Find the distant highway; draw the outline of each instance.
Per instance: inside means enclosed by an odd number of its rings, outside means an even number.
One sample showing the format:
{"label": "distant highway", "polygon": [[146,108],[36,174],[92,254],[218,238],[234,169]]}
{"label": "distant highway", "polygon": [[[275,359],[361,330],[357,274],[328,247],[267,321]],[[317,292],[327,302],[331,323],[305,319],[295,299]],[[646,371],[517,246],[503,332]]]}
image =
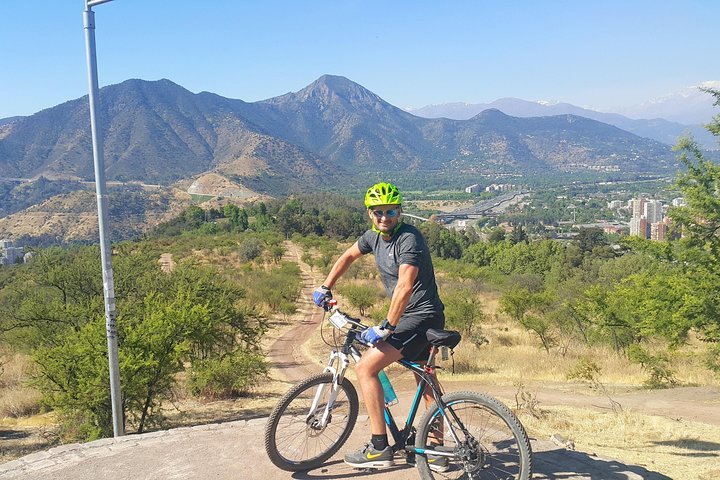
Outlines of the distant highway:
{"label": "distant highway", "polygon": [[446,222],[450,222],[457,219],[476,219],[483,216],[494,215],[503,211],[512,203],[523,196],[528,194],[530,190],[519,190],[508,192],[491,199],[482,201],[470,207],[461,208],[450,212],[435,215],[440,220]]}
{"label": "distant highway", "polygon": [[[149,184],[134,182],[106,181],[106,185],[111,186],[136,185],[145,188],[164,188],[164,185],[154,184]],[[38,179],[36,178],[22,178],[4,177],[0,177],[0,182],[25,183],[35,181]],[[92,181],[76,181],[80,184],[94,186],[96,182]]]}
{"label": "distant highway", "polygon": [[32,181],[33,179],[16,178],[6,177],[0,177],[0,182],[6,182],[23,183]]}
{"label": "distant highway", "polygon": [[426,218],[416,215],[410,214],[403,212],[402,215],[404,217],[408,217],[412,218],[425,222],[429,220],[430,219]]}

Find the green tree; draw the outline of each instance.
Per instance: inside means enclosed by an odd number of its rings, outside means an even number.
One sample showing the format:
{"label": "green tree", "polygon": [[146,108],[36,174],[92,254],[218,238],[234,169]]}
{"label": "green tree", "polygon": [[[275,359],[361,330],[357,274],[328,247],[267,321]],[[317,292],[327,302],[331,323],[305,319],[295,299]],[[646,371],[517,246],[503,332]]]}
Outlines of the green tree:
{"label": "green tree", "polygon": [[264,305],[273,313],[277,313],[281,311],[281,307],[287,303],[295,304],[299,296],[302,285],[300,277],[300,270],[296,263],[281,261],[278,267],[268,272],[258,271],[253,273],[252,288],[249,288],[247,292],[249,303],[255,305]]}
{"label": "green tree", "polygon": [[603,232],[600,228],[581,228],[578,233],[577,240],[581,252],[586,253],[590,253],[596,248],[608,245]]}
{"label": "green tree", "polygon": [[554,326],[548,311],[553,303],[553,299],[551,294],[547,292],[532,292],[524,288],[515,288],[504,293],[500,300],[500,311],[507,314],[525,328],[536,334],[539,338],[545,350],[549,353],[550,348],[555,344],[555,339],[553,331]]}
{"label": "green tree", "polygon": [[357,308],[360,312],[360,315],[365,316],[366,310],[373,307],[382,297],[381,293],[374,287],[363,284],[344,284],[338,292],[345,297],[353,307]]}
{"label": "green tree", "polygon": [[504,241],[506,237],[506,231],[501,227],[494,227],[490,232],[488,236],[488,241],[491,243],[498,243]]}
{"label": "green tree", "polygon": [[478,338],[482,336],[480,332],[480,325],[484,318],[483,306],[481,301],[477,294],[465,289],[461,289],[448,294],[443,294],[443,302],[445,305],[445,315],[448,328],[460,330],[464,335]]}
{"label": "green tree", "polygon": [[[118,311],[117,318],[120,366],[124,416],[129,425],[139,431],[162,421],[161,405],[170,395],[178,374],[188,363],[222,357],[239,349],[255,353],[258,338],[264,330],[264,323],[243,313],[239,308],[243,290],[222,277],[215,270],[178,265],[171,274],[161,274],[156,256],[143,247],[133,248],[119,244],[114,257]],[[38,253],[36,260],[14,284],[13,289],[3,288],[0,300],[0,317],[11,330],[13,340],[32,348],[37,368],[35,383],[41,391],[45,404],[60,414],[68,437],[90,439],[112,434],[104,311],[97,247],[66,250],[53,249]]]}
{"label": "green tree", "polygon": [[518,224],[514,226],[514,227],[510,235],[508,240],[513,244],[515,244],[528,241],[528,236],[526,230],[522,224]]}
{"label": "green tree", "polygon": [[223,209],[223,215],[228,219],[234,230],[241,231],[245,231],[249,225],[248,220],[248,216],[246,211],[233,204],[227,204]]}
{"label": "green tree", "polygon": [[256,237],[251,236],[245,238],[240,244],[238,250],[239,255],[242,260],[248,262],[254,260],[262,255],[265,246],[263,241]]}
{"label": "green tree", "polygon": [[[682,193],[686,206],[670,208],[669,215],[677,226],[684,234],[684,238],[678,241],[674,254],[677,258],[677,263],[684,268],[686,277],[693,280],[693,297],[696,307],[692,313],[694,323],[700,331],[704,339],[714,343],[720,341],[720,166],[706,159],[696,143],[689,138],[682,138],[676,147],[681,153],[680,159],[686,169],[678,175],[677,186]],[[718,113],[706,127],[716,136],[720,136],[720,115]],[[720,90],[706,89],[715,99],[714,106],[720,106]]]}
{"label": "green tree", "polygon": [[279,264],[285,252],[284,247],[280,244],[276,244],[268,246],[268,252],[272,260],[275,264]]}
{"label": "green tree", "polygon": [[505,292],[500,299],[500,311],[510,316],[514,321],[521,322],[528,310],[532,309],[533,301],[533,294],[526,289],[520,288]]}
{"label": "green tree", "polygon": [[183,218],[187,226],[191,228],[198,228],[201,224],[205,222],[205,211],[201,208],[197,206],[193,205],[186,209],[183,213]]}
{"label": "green tree", "polygon": [[444,258],[448,258],[459,259],[462,255],[464,247],[467,243],[467,238],[454,230],[450,230],[435,222],[425,222],[420,228],[424,235],[429,248],[432,255]]}

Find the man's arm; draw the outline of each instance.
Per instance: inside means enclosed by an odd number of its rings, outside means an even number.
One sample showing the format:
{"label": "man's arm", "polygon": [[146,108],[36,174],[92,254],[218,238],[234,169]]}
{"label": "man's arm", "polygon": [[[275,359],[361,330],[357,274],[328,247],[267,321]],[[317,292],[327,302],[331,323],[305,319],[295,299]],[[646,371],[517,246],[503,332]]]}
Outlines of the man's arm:
{"label": "man's arm", "polygon": [[417,266],[406,264],[401,264],[399,268],[398,281],[394,289],[387,317],[388,322],[396,327],[400,319],[406,308],[412,293],[413,286],[420,270]]}
{"label": "man's arm", "polygon": [[362,256],[357,241],[352,246],[347,249],[338,259],[333,266],[330,272],[323,283],[323,285],[329,289],[333,288],[337,280],[345,273],[352,263]]}

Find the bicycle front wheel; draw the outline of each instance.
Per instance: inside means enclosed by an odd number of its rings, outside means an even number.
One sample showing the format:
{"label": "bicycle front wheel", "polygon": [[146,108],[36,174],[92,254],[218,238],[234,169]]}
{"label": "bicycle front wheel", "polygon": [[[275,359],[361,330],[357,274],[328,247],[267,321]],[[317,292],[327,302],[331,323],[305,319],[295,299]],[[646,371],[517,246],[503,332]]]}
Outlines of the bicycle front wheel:
{"label": "bicycle front wheel", "polygon": [[283,470],[298,471],[313,469],[319,466],[333,455],[345,443],[353,429],[357,419],[359,403],[357,393],[353,385],[345,378],[336,390],[334,399],[328,409],[328,403],[333,393],[333,375],[329,373],[322,373],[309,378],[296,385],[284,395],[269,417],[265,432],[265,449],[272,463]]}
{"label": "bicycle front wheel", "polygon": [[[443,402],[447,405],[444,416],[436,405],[428,410],[420,422],[415,445],[419,449],[430,449],[453,454],[446,461],[434,456],[428,459],[427,455],[416,455],[417,464],[421,478],[425,480],[438,478],[465,479],[498,479],[529,480],[532,475],[532,456],[530,443],[523,427],[513,413],[503,404],[492,397],[474,392],[453,392],[442,397]],[[451,432],[455,432],[456,439]]]}

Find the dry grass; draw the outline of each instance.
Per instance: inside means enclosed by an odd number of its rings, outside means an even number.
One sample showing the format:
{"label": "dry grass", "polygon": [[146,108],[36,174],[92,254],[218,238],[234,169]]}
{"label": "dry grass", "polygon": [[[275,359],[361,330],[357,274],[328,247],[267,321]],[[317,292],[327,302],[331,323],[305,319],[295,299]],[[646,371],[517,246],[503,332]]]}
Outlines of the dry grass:
{"label": "dry grass", "polygon": [[476,201],[470,200],[465,201],[443,200],[417,200],[410,202],[408,204],[422,210],[435,210],[443,212],[449,212],[461,208],[469,207],[476,203]]}
{"label": "dry grass", "polygon": [[16,418],[33,414],[39,412],[40,394],[36,391],[25,384],[31,373],[32,365],[30,357],[23,354],[6,352],[0,355],[0,418]]}
{"label": "dry grass", "polygon": [[25,386],[25,382],[29,376],[32,365],[29,356],[10,352],[5,350],[0,350],[0,462],[9,461],[13,459],[53,445],[57,439],[54,426],[55,420],[52,414],[37,415],[39,410],[40,394],[35,390]]}
{"label": "dry grass", "polygon": [[[616,412],[600,412],[587,408],[535,404],[520,410],[519,416],[531,436],[547,440],[554,433],[573,440],[577,449],[648,469],[674,478],[706,480],[720,478],[720,429],[713,425],[644,414],[627,409]],[[589,347],[570,344],[563,355],[559,347],[545,353],[537,338],[493,311],[496,306],[495,297],[483,298],[487,315],[482,330],[491,342],[479,348],[463,341],[454,354],[456,373],[454,380],[478,382],[478,384],[510,387],[530,383],[566,391],[568,396],[588,388],[584,385],[568,381],[567,377],[581,359],[587,359],[600,368],[596,380],[610,391],[640,390],[649,376],[636,364],[630,363],[627,358],[606,347]],[[670,353],[670,366],[679,385],[720,387],[720,381],[702,365],[703,344],[692,337],[688,344]],[[667,350],[665,345],[645,345],[650,352]],[[516,406],[514,399],[508,395],[503,399],[508,405]],[[528,392],[532,398],[531,386]]]}
{"label": "dry grass", "polygon": [[[454,356],[456,372],[470,379],[481,379],[485,382],[500,385],[512,385],[529,379],[540,382],[567,382],[567,376],[576,366],[581,359],[589,359],[600,368],[599,381],[605,385],[642,386],[649,376],[639,365],[629,362],[626,356],[618,353],[606,346],[588,346],[567,342],[567,348],[556,347],[547,352],[543,349],[537,337],[497,312],[499,298],[493,294],[480,294],[486,316],[481,329],[490,342],[479,349],[468,342],[464,342],[457,348]],[[720,380],[703,365],[702,354],[707,346],[692,336],[687,343],[670,354],[671,366],[679,385],[699,385],[720,386]],[[651,352],[666,350],[666,345],[652,344],[644,346]]]}
{"label": "dry grass", "polygon": [[719,474],[718,459],[720,452],[720,429],[708,424],[676,420],[626,411],[619,414],[594,412],[586,409],[563,407],[543,407],[540,418],[520,413],[520,419],[530,434],[544,440],[557,433],[572,440],[576,449],[603,457],[617,459],[627,464],[641,466],[650,471],[658,472],[675,479],[717,479]]}

